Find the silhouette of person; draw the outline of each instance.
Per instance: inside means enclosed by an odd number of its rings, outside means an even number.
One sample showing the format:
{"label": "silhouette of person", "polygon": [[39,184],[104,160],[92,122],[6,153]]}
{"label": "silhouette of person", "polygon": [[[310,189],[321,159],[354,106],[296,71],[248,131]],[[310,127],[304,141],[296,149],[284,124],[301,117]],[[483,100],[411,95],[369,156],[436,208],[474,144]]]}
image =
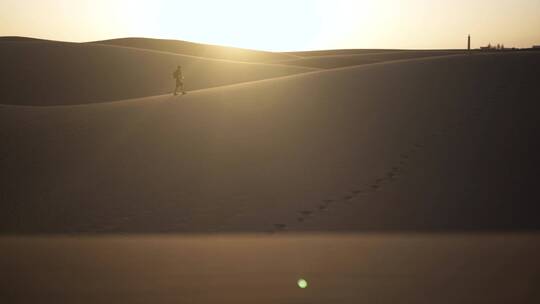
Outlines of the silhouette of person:
{"label": "silhouette of person", "polygon": [[182,95],[186,94],[184,87],[183,79],[184,79],[180,65],[179,64],[177,68],[173,73],[173,77],[176,81],[176,87],[175,85],[174,95],[178,95],[179,88],[181,90],[182,94]]}

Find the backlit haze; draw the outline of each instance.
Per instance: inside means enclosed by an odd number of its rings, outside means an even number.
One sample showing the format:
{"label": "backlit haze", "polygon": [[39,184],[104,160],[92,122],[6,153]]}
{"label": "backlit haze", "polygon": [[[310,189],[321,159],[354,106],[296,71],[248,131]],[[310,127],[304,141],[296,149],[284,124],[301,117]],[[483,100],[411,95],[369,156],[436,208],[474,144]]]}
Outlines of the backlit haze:
{"label": "backlit haze", "polygon": [[503,43],[508,47],[529,47],[534,44],[540,44],[540,0],[478,0],[474,1],[460,0],[447,1],[437,0],[378,0],[338,1],[334,0],[302,1],[252,1],[244,0],[222,1],[200,0],[178,1],[167,0],[137,1],[119,0],[115,1],[99,0],[88,1],[76,0],[0,0],[0,36],[22,36],[76,42],[99,40],[123,37],[145,37],[174,39],[273,51],[349,48],[400,48],[423,49],[465,48],[467,34],[472,34],[472,47],[489,44]]}

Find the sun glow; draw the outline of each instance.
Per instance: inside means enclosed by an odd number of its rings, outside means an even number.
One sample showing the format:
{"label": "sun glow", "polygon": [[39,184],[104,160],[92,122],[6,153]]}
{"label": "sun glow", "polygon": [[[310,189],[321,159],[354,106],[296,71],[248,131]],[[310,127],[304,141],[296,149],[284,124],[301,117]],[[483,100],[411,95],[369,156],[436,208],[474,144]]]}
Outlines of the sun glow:
{"label": "sun glow", "polygon": [[478,0],[473,2],[466,0],[443,1],[421,0],[273,0],[264,1],[244,0],[215,1],[209,0],[186,1],[178,0],[95,0],[91,1],[61,0],[1,0],[0,5],[0,36],[14,35],[68,41],[88,41],[124,37],[144,37],[174,39],[275,51],[340,48],[463,48],[466,35],[471,33],[474,47],[497,41],[509,46],[526,47],[540,43],[540,32],[534,30],[540,27],[540,0],[516,0],[511,2],[502,0]]}

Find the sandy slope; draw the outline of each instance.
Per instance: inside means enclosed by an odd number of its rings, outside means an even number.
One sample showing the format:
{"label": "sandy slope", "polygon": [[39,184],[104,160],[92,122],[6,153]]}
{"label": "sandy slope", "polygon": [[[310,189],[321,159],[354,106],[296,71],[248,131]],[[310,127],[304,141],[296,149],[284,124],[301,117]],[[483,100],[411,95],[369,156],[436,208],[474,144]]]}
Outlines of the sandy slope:
{"label": "sandy slope", "polygon": [[0,155],[2,195],[0,222],[1,232],[172,232],[318,230],[450,230],[537,229],[538,194],[534,185],[540,152],[536,140],[540,90],[534,81],[540,67],[540,55],[531,53],[460,56],[407,61],[325,71],[193,92],[183,97],[161,96],[113,103],[42,108],[7,106],[0,107]]}
{"label": "sandy slope", "polygon": [[141,38],[122,38],[92,42],[95,43],[119,46],[124,46],[145,49],[164,51],[186,55],[190,55],[208,58],[224,59],[237,61],[254,62],[266,62],[279,61],[298,58],[299,56],[291,54],[261,51],[221,46],[196,43],[186,41],[161,39]]}
{"label": "sandy slope", "polygon": [[307,56],[303,58],[294,59],[282,61],[280,63],[285,64],[289,64],[297,66],[304,66],[308,67],[329,69],[341,67],[358,65],[382,62],[409,59],[437,56],[451,55],[456,54],[463,54],[463,51],[447,51],[443,50],[425,51],[397,51],[390,51],[370,53],[369,51],[348,54],[345,52],[334,54],[327,54],[319,56]]}
{"label": "sandy slope", "polygon": [[54,42],[0,41],[0,75],[2,104],[50,105],[74,104],[100,102],[160,94],[173,91],[174,82],[171,74],[178,64],[184,66],[186,89],[191,90],[305,72],[313,69],[300,67],[260,64],[243,63],[127,48],[101,45]]}

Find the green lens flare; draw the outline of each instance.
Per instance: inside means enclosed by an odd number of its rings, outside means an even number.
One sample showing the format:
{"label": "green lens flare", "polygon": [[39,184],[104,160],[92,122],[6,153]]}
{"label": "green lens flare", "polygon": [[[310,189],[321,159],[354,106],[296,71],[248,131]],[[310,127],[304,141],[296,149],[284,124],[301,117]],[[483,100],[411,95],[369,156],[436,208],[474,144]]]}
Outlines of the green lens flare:
{"label": "green lens flare", "polygon": [[303,289],[307,288],[308,284],[306,280],[304,279],[300,279],[297,281],[297,285],[301,288]]}

